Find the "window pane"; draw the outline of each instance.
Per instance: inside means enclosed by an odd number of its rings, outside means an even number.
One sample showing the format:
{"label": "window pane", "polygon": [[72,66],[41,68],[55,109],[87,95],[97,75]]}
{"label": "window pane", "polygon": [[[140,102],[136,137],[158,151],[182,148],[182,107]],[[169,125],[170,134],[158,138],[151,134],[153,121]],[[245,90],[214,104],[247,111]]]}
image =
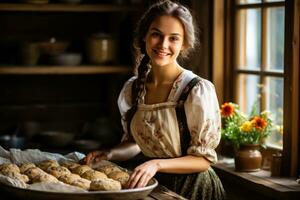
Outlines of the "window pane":
{"label": "window pane", "polygon": [[270,111],[272,114],[273,123],[277,126],[276,127],[267,141],[267,145],[282,148],[283,134],[283,94],[284,82],[283,78],[268,77],[266,80],[267,85],[266,90],[266,109]]}
{"label": "window pane", "polygon": [[267,69],[272,70],[276,70],[283,71],[284,61],[284,7],[279,7],[275,8],[268,8],[267,11],[267,42],[267,54],[266,52]]}
{"label": "window pane", "polygon": [[260,3],[263,1],[261,0],[236,0],[236,3],[239,4],[249,4]]}
{"label": "window pane", "polygon": [[[260,85],[260,80],[259,76],[255,75],[247,75],[241,74],[238,76],[237,89],[238,93],[237,98],[238,96],[238,102],[237,102],[240,106],[241,110],[247,113],[251,113],[251,109],[254,104],[260,97],[261,86]],[[258,111],[260,110],[259,103],[257,106]]]}
{"label": "window pane", "polygon": [[236,21],[236,28],[237,26],[235,37],[236,35],[235,47],[236,63],[238,68],[243,69],[259,70],[261,63],[261,9],[242,9],[237,12]]}

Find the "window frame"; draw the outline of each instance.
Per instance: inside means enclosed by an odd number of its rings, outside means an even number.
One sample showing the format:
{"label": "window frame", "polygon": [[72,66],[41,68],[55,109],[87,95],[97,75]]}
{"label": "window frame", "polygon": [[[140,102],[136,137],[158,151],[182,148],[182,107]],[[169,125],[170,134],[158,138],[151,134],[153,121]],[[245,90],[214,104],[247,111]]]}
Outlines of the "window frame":
{"label": "window frame", "polygon": [[[284,2],[280,2],[266,3],[267,6],[285,6],[285,30],[284,63],[284,108],[284,120],[283,125],[284,125],[283,148],[282,152],[283,156],[282,161],[282,175],[296,177],[300,175],[299,162],[299,155],[300,157],[299,149],[300,141],[298,120],[299,122],[299,87],[299,60],[300,56],[299,51],[299,14],[300,0],[287,0]],[[212,79],[215,85],[220,104],[227,101],[235,101],[237,94],[235,90],[237,71],[233,68],[235,59],[234,54],[235,15],[235,0],[214,0],[213,5],[213,12],[212,47]],[[252,4],[251,6],[240,5],[237,7],[255,7],[259,4]],[[267,149],[272,152],[272,148]],[[277,76],[277,73],[271,75]]]}

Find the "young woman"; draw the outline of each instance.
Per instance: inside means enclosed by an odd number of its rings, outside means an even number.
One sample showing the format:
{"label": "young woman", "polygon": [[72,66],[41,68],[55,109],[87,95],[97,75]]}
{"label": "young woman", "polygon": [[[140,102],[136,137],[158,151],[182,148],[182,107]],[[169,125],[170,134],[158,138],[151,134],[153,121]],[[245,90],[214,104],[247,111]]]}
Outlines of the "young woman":
{"label": "young woman", "polygon": [[83,160],[88,164],[104,159],[115,161],[129,160],[141,152],[147,157],[146,161],[135,168],[127,184],[128,188],[144,187],[152,177],[156,177],[160,183],[189,199],[212,199],[216,200],[224,199],[224,192],[221,182],[209,165],[216,162],[217,158],[215,150],[220,140],[220,123],[219,107],[214,87],[210,82],[199,77],[190,71],[186,70],[177,63],[178,56],[186,57],[188,53],[194,46],[196,42],[196,33],[192,16],[190,12],[186,7],[168,0],[164,0],[152,5],[145,13],[138,24],[134,45],[136,52],[137,66],[136,75],[126,82],[119,96],[118,103],[122,118],[122,124],[125,132],[121,144],[114,148],[107,151],[97,151],[89,153]]}

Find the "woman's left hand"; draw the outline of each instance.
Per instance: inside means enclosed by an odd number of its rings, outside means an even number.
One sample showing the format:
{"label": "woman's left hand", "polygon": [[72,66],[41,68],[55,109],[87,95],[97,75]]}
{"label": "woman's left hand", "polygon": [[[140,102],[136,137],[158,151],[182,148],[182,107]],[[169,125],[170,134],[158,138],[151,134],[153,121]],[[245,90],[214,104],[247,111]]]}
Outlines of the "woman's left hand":
{"label": "woman's left hand", "polygon": [[145,187],[151,178],[156,174],[159,169],[159,167],[158,160],[150,160],[136,167],[130,177],[126,185],[128,189],[129,188],[138,188]]}

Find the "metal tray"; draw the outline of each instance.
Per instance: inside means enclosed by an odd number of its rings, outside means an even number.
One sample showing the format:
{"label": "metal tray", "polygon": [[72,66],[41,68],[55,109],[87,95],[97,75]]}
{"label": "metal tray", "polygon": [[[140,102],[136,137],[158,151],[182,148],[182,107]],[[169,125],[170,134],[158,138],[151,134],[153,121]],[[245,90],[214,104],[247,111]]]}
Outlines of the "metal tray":
{"label": "metal tray", "polygon": [[156,179],[152,178],[149,182],[148,186],[141,188],[129,189],[125,189],[118,191],[92,191],[85,193],[72,193],[52,192],[32,190],[20,188],[15,187],[6,185],[0,183],[0,191],[1,197],[12,199],[12,197],[14,198],[30,200],[53,200],[51,199],[60,200],[90,200],[108,199],[123,200],[133,200],[146,198],[151,192],[158,184]]}

